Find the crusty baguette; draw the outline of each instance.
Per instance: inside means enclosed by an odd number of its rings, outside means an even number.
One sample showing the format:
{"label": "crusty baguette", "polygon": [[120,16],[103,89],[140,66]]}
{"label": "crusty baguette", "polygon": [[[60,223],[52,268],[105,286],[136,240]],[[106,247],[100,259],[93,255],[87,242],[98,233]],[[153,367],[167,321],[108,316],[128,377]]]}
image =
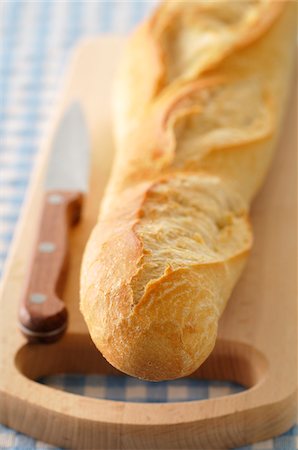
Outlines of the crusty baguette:
{"label": "crusty baguette", "polygon": [[129,41],[119,75],[115,91],[115,132],[117,156],[98,222],[89,240],[84,257],[81,278],[81,308],[94,343],[110,363],[127,374],[150,380],[172,379],[190,374],[208,357],[215,343],[219,318],[246,262],[252,243],[252,232],[248,216],[250,204],[265,177],[279,132],[286,101],[295,43],[295,3],[265,0],[211,1],[170,1],[161,4],[151,19],[141,25]]}

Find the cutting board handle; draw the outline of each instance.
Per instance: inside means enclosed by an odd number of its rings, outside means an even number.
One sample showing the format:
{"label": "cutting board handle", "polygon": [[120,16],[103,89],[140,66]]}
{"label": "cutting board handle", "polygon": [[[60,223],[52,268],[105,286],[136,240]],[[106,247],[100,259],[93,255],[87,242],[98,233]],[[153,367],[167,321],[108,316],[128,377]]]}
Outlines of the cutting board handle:
{"label": "cutting board handle", "polygon": [[[20,383],[12,387],[19,392],[17,401],[9,404],[10,410],[0,410],[0,420],[7,424],[9,417],[14,417],[14,425],[17,429],[28,433],[28,425],[22,415],[14,413],[28,408],[28,398],[24,396],[24,392],[30,392],[30,414],[34,419],[34,429],[38,430],[38,437],[58,446],[75,449],[89,448],[104,449],[185,449],[220,449],[233,448],[255,441],[272,437],[272,427],[275,434],[279,434],[296,422],[296,392],[290,388],[286,396],[280,396],[277,391],[272,394],[272,388],[275,384],[274,362],[270,363],[258,348],[235,341],[219,340],[211,355],[192,378],[231,380],[242,382],[251,388],[233,395],[194,401],[159,403],[125,402],[88,397],[93,391],[89,390],[84,396],[59,390],[33,381],[45,376],[69,373],[74,374],[98,374],[106,376],[121,374],[111,366],[97,350],[87,334],[74,334],[70,332],[62,339],[47,348],[46,357],[43,345],[25,345],[18,350],[14,361]],[[122,427],[130,438],[119,445],[119,431]],[[101,392],[99,384],[97,392]]]}
{"label": "cutting board handle", "polygon": [[52,191],[46,193],[43,200],[43,206],[36,240],[29,269],[24,293],[21,300],[19,314],[20,329],[29,341],[45,343],[52,342],[60,338],[66,329],[68,314],[65,305],[60,298],[64,283],[67,267],[68,232],[70,227],[79,221],[82,202],[82,194],[77,192]]}

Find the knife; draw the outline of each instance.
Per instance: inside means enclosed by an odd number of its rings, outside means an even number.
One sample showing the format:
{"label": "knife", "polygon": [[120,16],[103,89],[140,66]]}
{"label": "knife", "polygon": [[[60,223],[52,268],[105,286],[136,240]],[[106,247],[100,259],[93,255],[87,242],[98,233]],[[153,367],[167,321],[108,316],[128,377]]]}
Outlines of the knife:
{"label": "knife", "polygon": [[66,330],[68,317],[67,310],[61,298],[64,282],[66,277],[67,261],[68,235],[70,227],[79,222],[84,194],[87,190],[88,182],[90,148],[86,123],[79,102],[74,102],[68,109],[60,121],[53,138],[44,185],[43,203],[36,241],[34,248],[23,295],[21,299],[19,313],[19,325],[22,332],[30,342],[48,343],[55,341],[61,337]]}

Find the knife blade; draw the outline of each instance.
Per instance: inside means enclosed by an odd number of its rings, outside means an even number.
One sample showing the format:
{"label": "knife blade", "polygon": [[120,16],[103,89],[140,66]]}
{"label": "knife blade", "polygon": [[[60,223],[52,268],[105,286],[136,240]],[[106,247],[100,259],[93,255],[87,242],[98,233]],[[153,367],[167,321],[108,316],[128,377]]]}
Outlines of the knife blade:
{"label": "knife blade", "polygon": [[21,299],[19,313],[19,325],[22,332],[30,342],[48,343],[59,339],[66,330],[68,317],[67,309],[61,298],[67,270],[68,238],[70,227],[79,223],[84,194],[88,187],[89,163],[90,149],[88,131],[83,112],[79,103],[75,101],[66,111],[59,123],[52,140],[44,184],[43,202],[35,245],[33,249],[23,295]]}

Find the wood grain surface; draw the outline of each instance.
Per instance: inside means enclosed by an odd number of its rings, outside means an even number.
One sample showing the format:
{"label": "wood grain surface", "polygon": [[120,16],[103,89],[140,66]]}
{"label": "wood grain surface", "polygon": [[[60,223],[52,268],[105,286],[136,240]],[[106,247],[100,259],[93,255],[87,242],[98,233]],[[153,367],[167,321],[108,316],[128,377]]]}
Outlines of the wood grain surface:
{"label": "wood grain surface", "polygon": [[[112,374],[119,373],[103,359],[90,340],[78,307],[80,263],[85,243],[97,217],[99,202],[109,175],[113,154],[110,102],[112,80],[123,44],[121,39],[109,37],[84,41],[75,53],[60,104],[45,142],[33,176],[31,189],[12,249],[1,291],[0,316],[0,421],[8,426],[58,446],[76,449],[215,449],[231,448],[272,437],[285,431],[294,423],[296,414],[297,359],[296,270],[296,140],[295,131],[297,118],[294,101],[285,121],[285,127],[275,160],[264,188],[255,201],[252,214],[255,233],[255,243],[248,266],[229,303],[220,323],[219,337],[213,353],[193,377],[235,380],[249,388],[239,394],[199,401],[160,404],[120,402],[89,398],[59,391],[36,382],[37,377],[58,373],[91,373]],[[84,208],[82,222],[70,232],[69,273],[63,295],[69,314],[69,329],[61,340],[50,345],[28,344],[17,328],[18,306],[24,287],[26,272],[30,259],[30,250],[36,237],[38,220],[42,199],[40,186],[53,129],[62,113],[73,99],[79,99],[83,105],[92,139],[92,170],[89,194]]]}

